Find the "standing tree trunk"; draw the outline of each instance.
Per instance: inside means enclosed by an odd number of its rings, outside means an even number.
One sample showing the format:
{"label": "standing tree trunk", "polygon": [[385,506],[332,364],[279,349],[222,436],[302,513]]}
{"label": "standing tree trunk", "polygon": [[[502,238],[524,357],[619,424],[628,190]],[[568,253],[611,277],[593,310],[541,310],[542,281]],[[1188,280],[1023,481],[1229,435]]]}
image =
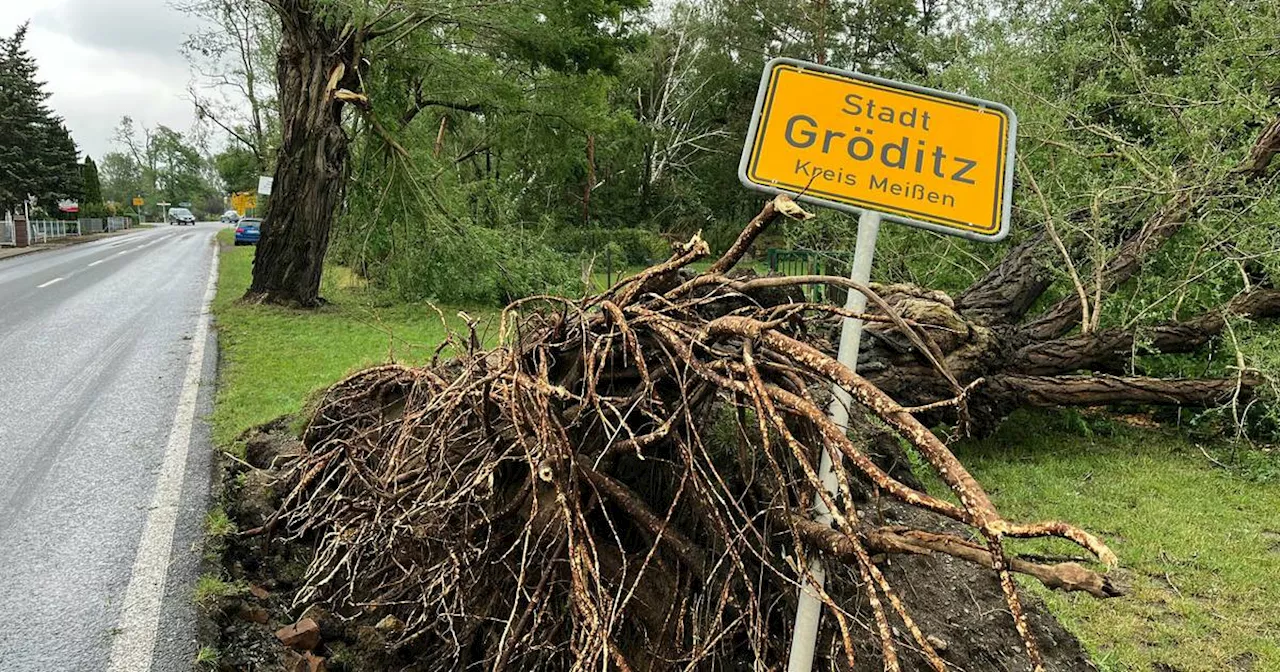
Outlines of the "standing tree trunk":
{"label": "standing tree trunk", "polygon": [[586,158],[587,160],[587,173],[583,196],[583,205],[582,209],[584,225],[590,225],[590,204],[592,192],[596,182],[595,161],[595,145],[594,134],[587,134]]}
{"label": "standing tree trunk", "polygon": [[253,268],[253,280],[246,299],[311,308],[319,304],[319,285],[332,222],[341,203],[348,174],[348,139],[341,122],[346,88],[359,90],[354,66],[359,39],[327,24],[314,11],[310,0],[276,0],[270,3],[280,17],[282,30],[277,69],[279,88],[282,135],[269,207]]}

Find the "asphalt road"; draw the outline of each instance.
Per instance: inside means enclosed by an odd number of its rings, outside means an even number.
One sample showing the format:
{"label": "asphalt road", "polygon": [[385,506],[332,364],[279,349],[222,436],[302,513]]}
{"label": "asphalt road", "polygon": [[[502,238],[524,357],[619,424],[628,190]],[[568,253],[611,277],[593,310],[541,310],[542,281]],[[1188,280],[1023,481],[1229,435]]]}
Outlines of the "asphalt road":
{"label": "asphalt road", "polygon": [[163,227],[0,261],[0,672],[83,670],[190,670],[196,650],[192,590],[198,567],[209,483],[210,451],[207,426],[216,353],[207,326],[206,302],[211,295],[217,224]]}

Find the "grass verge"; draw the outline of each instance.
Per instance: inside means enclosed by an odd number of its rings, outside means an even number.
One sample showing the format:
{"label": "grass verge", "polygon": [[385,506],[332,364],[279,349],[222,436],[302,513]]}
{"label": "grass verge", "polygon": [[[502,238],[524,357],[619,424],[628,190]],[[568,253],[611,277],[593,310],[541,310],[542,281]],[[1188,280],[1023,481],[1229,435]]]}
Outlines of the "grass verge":
{"label": "grass verge", "polygon": [[[300,410],[312,395],[352,371],[391,360],[415,363],[429,359],[433,350],[445,337],[445,323],[430,305],[396,303],[367,288],[351,273],[337,266],[325,269],[322,293],[329,303],[316,311],[300,311],[271,306],[248,305],[237,302],[250,284],[254,247],[233,247],[233,233],[229,228],[218,233],[221,250],[217,295],[213,306],[222,356],[216,406],[212,421],[215,444],[225,448],[245,429]],[[451,328],[466,329],[456,310],[441,307]]]}

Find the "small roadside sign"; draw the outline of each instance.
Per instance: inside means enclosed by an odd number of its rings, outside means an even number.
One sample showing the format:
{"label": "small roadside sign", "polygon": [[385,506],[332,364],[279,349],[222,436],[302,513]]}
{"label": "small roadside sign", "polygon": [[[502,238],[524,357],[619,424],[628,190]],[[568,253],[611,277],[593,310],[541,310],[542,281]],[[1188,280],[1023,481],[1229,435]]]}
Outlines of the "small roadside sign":
{"label": "small roadside sign", "polygon": [[141,197],[134,197],[132,200],[132,206],[139,207],[144,205],[144,199]]}
{"label": "small roadside sign", "polygon": [[853,212],[878,211],[888,220],[991,243],[1007,236],[1010,216],[1017,121],[1013,111],[1001,104],[781,57],[766,65],[739,168],[739,179],[748,187],[770,193],[786,193],[812,203]]}
{"label": "small roadside sign", "polygon": [[260,176],[258,181],[257,194],[270,195],[273,187],[273,177],[264,176]]}

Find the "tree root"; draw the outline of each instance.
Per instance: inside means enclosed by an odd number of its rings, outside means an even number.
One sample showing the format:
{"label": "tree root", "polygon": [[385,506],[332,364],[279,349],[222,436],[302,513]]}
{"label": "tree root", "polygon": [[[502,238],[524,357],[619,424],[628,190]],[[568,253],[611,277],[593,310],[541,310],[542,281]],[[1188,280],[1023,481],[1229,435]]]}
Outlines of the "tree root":
{"label": "tree root", "polygon": [[[829,307],[798,303],[768,304],[751,298],[789,283],[737,279],[730,272],[757,235],[777,216],[807,216],[784,195],[772,201],[710,273],[690,276],[686,268],[709,252],[699,237],[676,250],[671,259],[579,303],[544,297],[515,304],[504,313],[501,344],[480,350],[476,338],[455,338],[457,358],[422,369],[387,365],[358,374],[330,388],[304,434],[304,450],[290,466],[289,493],[277,517],[261,529],[308,541],[316,550],[296,603],[321,600],[343,613],[391,612],[405,624],[396,645],[434,652],[425,669],[776,669],[784,658],[798,584],[818,591],[827,609],[831,664],[854,669],[857,649],[874,636],[885,670],[919,663],[940,672],[948,665],[876,559],[894,554],[947,555],[997,573],[1031,668],[1042,670],[1040,648],[1023,612],[1012,572],[1030,575],[1052,588],[1109,597],[1119,593],[1105,576],[1075,563],[1043,564],[1006,556],[1007,538],[1058,537],[1085,549],[1109,565],[1117,559],[1100,539],[1063,522],[1020,524],[1003,519],[985,491],[943,443],[892,397],[809,342],[805,318],[833,314]],[[861,435],[848,436],[826,417],[817,398],[838,384],[873,421],[859,424],[889,432],[913,446],[960,504],[925,493],[878,463]],[[965,408],[970,389],[957,380],[927,329],[872,290],[838,278],[803,278],[866,293],[878,324],[909,343],[952,393],[927,408]],[[986,541],[981,545],[933,529],[872,524],[860,505],[882,494],[904,506],[952,521]],[[809,575],[807,557],[816,551],[852,578],[819,589]],[[814,465],[824,447],[836,455],[837,494],[823,491]],[[848,601],[860,593],[872,611],[874,626],[857,618]],[[817,496],[834,517],[830,527],[809,519]],[[551,307],[521,314],[538,300]]]}

